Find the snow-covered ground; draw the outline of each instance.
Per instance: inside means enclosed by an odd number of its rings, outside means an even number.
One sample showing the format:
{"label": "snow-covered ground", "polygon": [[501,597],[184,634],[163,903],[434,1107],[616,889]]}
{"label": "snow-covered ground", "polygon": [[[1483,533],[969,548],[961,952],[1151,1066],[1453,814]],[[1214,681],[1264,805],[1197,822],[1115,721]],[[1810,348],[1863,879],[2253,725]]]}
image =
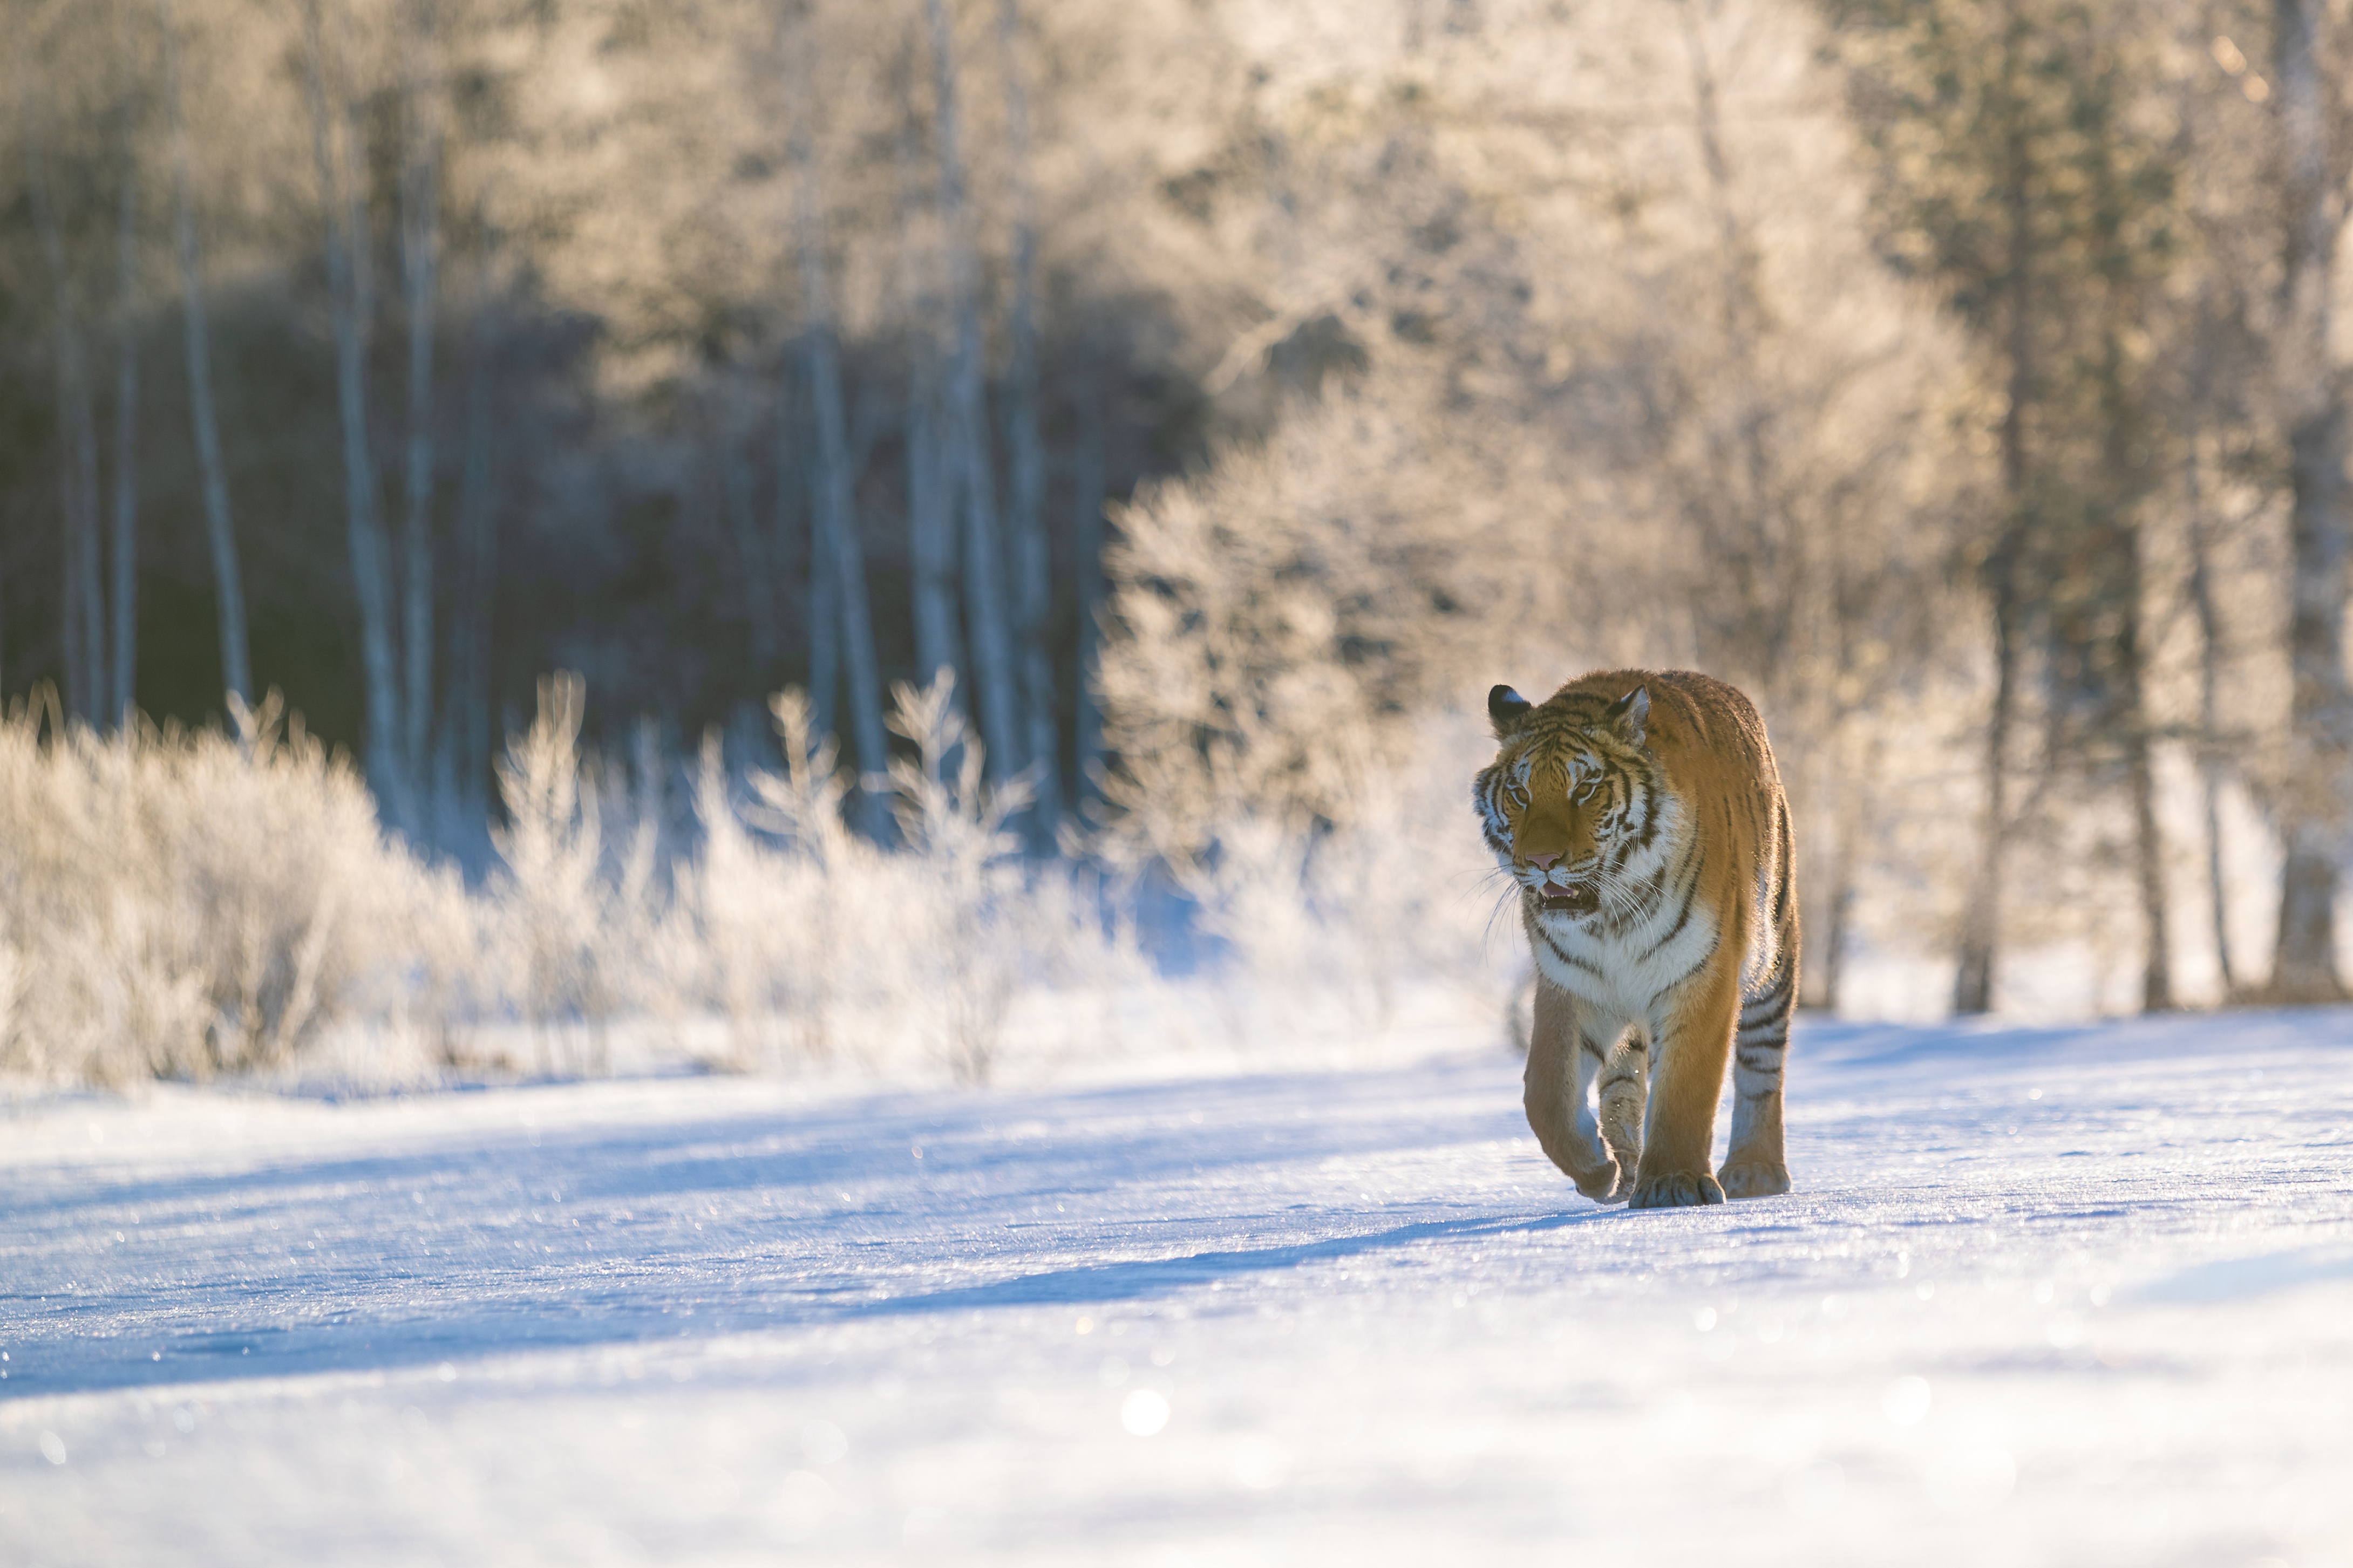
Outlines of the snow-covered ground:
{"label": "snow-covered ground", "polygon": [[1001,1563],[1094,1564],[1591,1563],[2317,1565],[2353,1557],[2353,1013],[2223,1015],[2042,1031],[1800,1025],[1790,1115],[1794,1194],[1724,1207],[1640,1215],[1587,1205],[1539,1158],[1519,1116],[1514,1061],[1458,1052],[1412,1067],[1185,1077],[1084,1088],[850,1093],[717,1078],[603,1082],[333,1104],[190,1091],[44,1102],[0,1128],[0,1561],[12,1564]]}

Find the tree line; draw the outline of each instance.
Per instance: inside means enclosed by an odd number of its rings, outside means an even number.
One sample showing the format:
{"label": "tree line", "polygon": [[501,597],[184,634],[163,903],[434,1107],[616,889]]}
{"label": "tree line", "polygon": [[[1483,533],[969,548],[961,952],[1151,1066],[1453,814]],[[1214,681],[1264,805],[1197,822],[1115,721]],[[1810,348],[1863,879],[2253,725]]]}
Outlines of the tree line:
{"label": "tree line", "polygon": [[[193,721],[281,685],[321,731],[354,748],[390,820],[420,839],[479,831],[495,742],[548,666],[586,667],[612,711],[660,713],[679,746],[712,722],[744,728],[777,686],[804,685],[860,775],[885,770],[884,685],[956,668],[999,776],[1033,772],[1041,846],[1090,765],[1079,646],[1092,635],[1103,498],[1197,448],[1189,395],[1166,362],[1164,303],[1089,278],[1037,237],[1029,55],[1070,42],[1036,37],[1020,4],[905,5],[510,6],[483,0],[316,0],[290,8],[220,0],[28,6],[5,282],[15,426],[8,551],[0,560],[0,679],[18,692],[52,680],[67,714],[105,727],[131,707]],[[857,792],[853,813],[885,833],[879,795]]]}
{"label": "tree line", "polygon": [[[2186,952],[2220,969],[2220,994],[2337,996],[2334,910],[2348,816],[2344,372],[2330,348],[2348,174],[2345,29],[2323,0],[1390,0],[1341,16],[1274,4],[565,0],[53,0],[26,5],[0,188],[0,689],[54,682],[65,710],[102,727],[131,707],[189,721],[278,685],[322,733],[355,747],[387,816],[423,841],[480,836],[493,752],[546,668],[586,672],[594,729],[651,714],[677,752],[712,724],[751,745],[765,692],[799,685],[860,775],[885,768],[885,689],[950,668],[999,779],[1033,771],[1035,846],[1078,822],[1099,851],[1214,872],[1246,818],[1314,834],[1366,810],[1367,769],[1410,761],[1430,714],[1495,679],[1618,660],[1696,663],[1752,688],[1773,724],[1800,814],[1813,1001],[1834,1003],[1851,947],[1899,942],[1949,955],[1957,1009],[1994,1005],[2007,952],[2073,931],[2052,910],[2127,904],[2143,1005],[2174,1005]],[[2230,824],[2251,813],[2281,858],[2268,961],[2231,917]],[[852,817],[883,837],[879,795],[853,793]]]}

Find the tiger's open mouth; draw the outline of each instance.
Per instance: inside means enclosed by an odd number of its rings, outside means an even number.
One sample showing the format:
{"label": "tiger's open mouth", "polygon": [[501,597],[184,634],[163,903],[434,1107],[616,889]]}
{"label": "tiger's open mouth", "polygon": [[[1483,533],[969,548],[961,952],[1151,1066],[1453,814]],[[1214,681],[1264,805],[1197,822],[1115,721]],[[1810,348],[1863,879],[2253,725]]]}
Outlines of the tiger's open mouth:
{"label": "tiger's open mouth", "polygon": [[1588,884],[1565,887],[1547,882],[1534,889],[1539,893],[1541,907],[1546,910],[1583,914],[1597,911],[1600,904],[1598,889]]}

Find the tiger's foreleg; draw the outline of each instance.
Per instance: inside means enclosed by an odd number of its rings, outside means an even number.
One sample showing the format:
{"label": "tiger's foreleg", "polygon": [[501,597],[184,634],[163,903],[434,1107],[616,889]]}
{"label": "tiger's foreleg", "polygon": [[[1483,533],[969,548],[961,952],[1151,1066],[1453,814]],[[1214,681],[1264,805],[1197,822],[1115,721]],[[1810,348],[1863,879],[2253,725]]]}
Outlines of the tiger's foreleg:
{"label": "tiger's foreleg", "polygon": [[1736,1199],[1788,1193],[1791,1184],[1785,1156],[1783,1125],[1783,1071],[1796,984],[1795,963],[1784,963],[1777,967],[1758,990],[1742,999],[1734,1043],[1734,1102],[1728,1152],[1717,1175],[1725,1193]]}
{"label": "tiger's foreleg", "polygon": [[1529,1123],[1546,1154],[1572,1179],[1581,1194],[1604,1203],[1621,1196],[1620,1167],[1602,1140],[1589,1100],[1590,1086],[1604,1064],[1603,1047],[1592,1038],[1573,996],[1539,976],[1535,998],[1524,1098]]}
{"label": "tiger's foreleg", "polygon": [[1691,979],[1670,1002],[1652,1026],[1652,1075],[1641,1155],[1629,1205],[1635,1209],[1724,1203],[1725,1191],[1709,1169],[1715,1112],[1731,1048],[1738,992],[1736,973],[1720,952],[1717,960]]}

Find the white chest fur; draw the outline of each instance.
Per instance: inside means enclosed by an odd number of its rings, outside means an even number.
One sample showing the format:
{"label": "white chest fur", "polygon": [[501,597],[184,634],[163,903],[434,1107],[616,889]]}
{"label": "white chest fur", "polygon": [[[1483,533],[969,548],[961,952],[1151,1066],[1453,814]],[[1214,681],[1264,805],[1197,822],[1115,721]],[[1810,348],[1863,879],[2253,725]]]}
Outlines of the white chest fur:
{"label": "white chest fur", "polygon": [[1719,942],[1718,918],[1695,888],[1680,897],[1686,885],[1682,867],[1660,872],[1680,858],[1680,823],[1670,801],[1666,820],[1647,851],[1632,858],[1620,872],[1619,884],[1638,886],[1654,878],[1671,890],[1633,919],[1612,919],[1602,913],[1539,912],[1535,918],[1534,957],[1546,979],[1606,1013],[1630,1022],[1654,1019],[1664,998],[1702,966]]}
{"label": "white chest fur", "polygon": [[1535,960],[1546,979],[1609,1014],[1630,1022],[1651,1019],[1666,997],[1702,965],[1716,944],[1718,931],[1715,912],[1694,903],[1687,913],[1677,903],[1627,929],[1608,930],[1599,915],[1578,919],[1561,914],[1538,914],[1539,939],[1535,944]]}

